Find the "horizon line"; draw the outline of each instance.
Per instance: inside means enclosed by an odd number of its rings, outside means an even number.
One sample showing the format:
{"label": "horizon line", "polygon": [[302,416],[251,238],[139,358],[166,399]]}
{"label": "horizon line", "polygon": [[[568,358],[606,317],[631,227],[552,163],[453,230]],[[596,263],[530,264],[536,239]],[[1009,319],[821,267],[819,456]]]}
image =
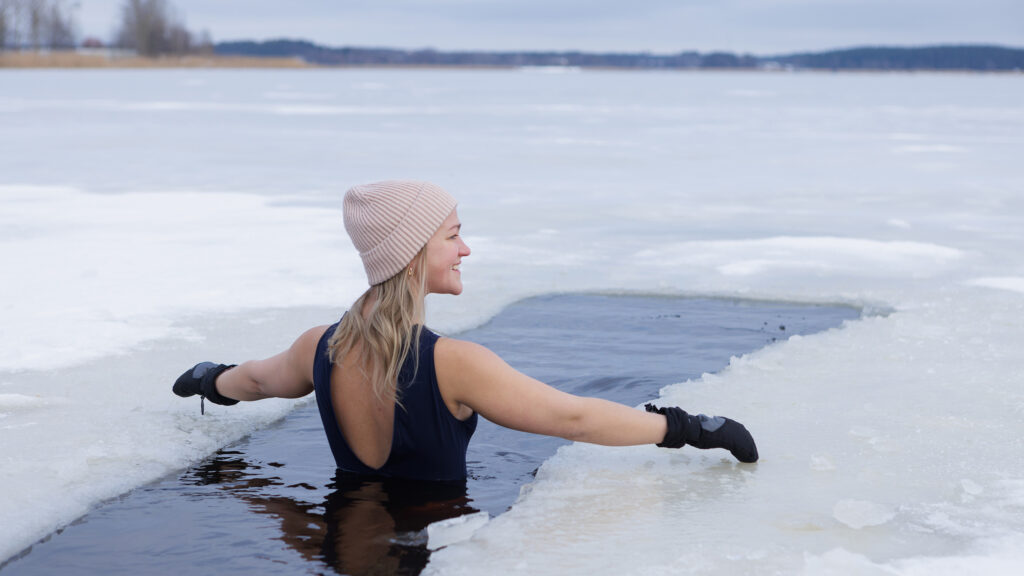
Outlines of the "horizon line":
{"label": "horizon line", "polygon": [[786,52],[779,52],[763,55],[754,52],[723,49],[707,50],[690,49],[668,52],[645,50],[623,51],[605,51],[578,49],[440,49],[432,47],[418,47],[414,48],[387,46],[353,45],[349,44],[333,45],[325,44],[303,38],[281,36],[261,40],[247,39],[238,39],[214,41],[214,45],[249,42],[253,43],[288,42],[301,42],[324,48],[333,49],[390,50],[410,52],[465,53],[507,54],[527,54],[531,53],[542,54],[622,54],[658,56],[663,55],[695,54],[730,54],[761,57],[776,57],[870,49],[905,50],[915,50],[941,48],[981,48],[1013,50],[1024,50],[1024,46],[1019,47],[1002,44],[964,43],[946,43],[907,45],[887,44],[872,44],[854,45],[816,50],[808,49]]}

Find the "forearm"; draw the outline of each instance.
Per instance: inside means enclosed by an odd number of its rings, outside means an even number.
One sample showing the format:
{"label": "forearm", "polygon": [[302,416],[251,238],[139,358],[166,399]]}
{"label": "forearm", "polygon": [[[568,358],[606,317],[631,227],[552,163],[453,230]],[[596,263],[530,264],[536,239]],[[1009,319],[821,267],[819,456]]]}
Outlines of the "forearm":
{"label": "forearm", "polygon": [[649,413],[607,400],[576,396],[553,388],[513,369],[490,350],[473,343],[444,338],[435,345],[435,367],[442,396],[467,406],[493,422],[516,430],[565,438],[571,440],[613,446],[654,444],[663,441],[668,428],[665,415]]}
{"label": "forearm", "polygon": [[259,373],[258,366],[261,361],[247,361],[220,374],[216,380],[216,389],[222,395],[228,398],[243,401],[252,401],[272,397],[274,396],[268,393],[264,384],[257,376]]}
{"label": "forearm", "polygon": [[273,397],[296,398],[306,395],[313,391],[312,377],[314,352],[320,339],[327,327],[319,326],[306,331],[295,341],[289,349],[269,358],[248,361],[236,366],[209,362],[201,362],[181,375],[172,387],[172,391],[181,398],[198,395],[215,404],[229,406],[241,401],[250,401]]}
{"label": "forearm", "polygon": [[312,384],[304,379],[296,379],[286,368],[283,357],[274,357],[263,360],[253,360],[247,361],[221,374],[216,381],[217,391],[227,397],[244,401],[250,401],[268,398],[297,398],[312,392]]}
{"label": "forearm", "polygon": [[645,412],[618,403],[596,398],[579,398],[580,406],[580,413],[570,432],[570,439],[578,441],[609,446],[621,446],[661,443],[667,430],[666,418],[659,414]]}

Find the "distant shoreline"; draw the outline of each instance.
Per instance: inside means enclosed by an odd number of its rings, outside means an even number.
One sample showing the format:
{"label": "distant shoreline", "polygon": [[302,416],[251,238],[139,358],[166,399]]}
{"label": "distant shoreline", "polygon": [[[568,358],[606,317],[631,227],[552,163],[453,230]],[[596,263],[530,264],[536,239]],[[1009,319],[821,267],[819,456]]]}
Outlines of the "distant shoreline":
{"label": "distant shoreline", "polygon": [[1024,73],[1024,69],[928,68],[895,68],[845,67],[831,68],[809,67],[723,66],[659,67],[604,65],[599,64],[580,66],[575,65],[545,64],[406,62],[363,62],[329,63],[310,61],[300,56],[271,56],[224,53],[196,55],[148,57],[121,54],[111,51],[66,51],[22,52],[0,51],[0,69],[179,69],[183,68],[234,69],[394,69],[429,70],[535,70],[541,73],[548,71],[555,73],[596,71],[667,72],[745,72],[772,73],[862,73],[916,74],[931,73],[1002,74],[1015,75]]}
{"label": "distant shoreline", "polygon": [[234,41],[217,43],[214,47],[215,54],[266,57],[298,57],[307,62],[328,66],[401,66],[490,67],[512,68],[537,67],[632,70],[699,70],[712,69],[780,71],[807,70],[840,71],[941,71],[1015,72],[1024,70],[1024,49],[985,45],[943,45],[912,47],[870,46],[825,51],[764,56],[726,52],[708,52],[687,51],[669,54],[637,53],[601,53],[574,51],[521,51],[499,52],[477,51],[441,51],[430,49],[409,49],[324,46],[302,40],[277,39],[264,41]]}
{"label": "distant shoreline", "polygon": [[82,69],[145,69],[202,68],[322,68],[322,66],[308,63],[298,57],[261,57],[226,55],[199,55],[151,57],[133,56],[109,56],[104,54],[84,53],[69,51],[54,51],[52,52],[0,52],[0,69],[28,69],[47,68]]}

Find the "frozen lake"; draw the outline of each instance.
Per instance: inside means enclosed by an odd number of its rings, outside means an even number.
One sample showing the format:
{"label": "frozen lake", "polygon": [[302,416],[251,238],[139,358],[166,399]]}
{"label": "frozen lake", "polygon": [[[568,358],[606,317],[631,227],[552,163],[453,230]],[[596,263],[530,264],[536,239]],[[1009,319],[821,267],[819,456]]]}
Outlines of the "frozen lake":
{"label": "frozen lake", "polygon": [[[455,194],[472,254],[464,264],[465,295],[429,301],[431,325],[455,332],[481,324],[514,300],[537,294],[598,291],[850,304],[868,315],[837,330],[781,341],[732,361],[725,371],[663,388],[661,401],[733,416],[756,430],[762,461],[743,468],[715,454],[571,445],[544,464],[527,495],[471,537],[434,554],[427,573],[645,573],[1015,573],[1024,563],[1024,187],[1024,75],[662,73],[486,71],[2,71],[0,75],[0,406],[0,559],[9,557],[108,498],[182,467],[291,411],[290,401],[211,410],[205,418],[169,393],[169,381],[182,370],[180,350],[200,342],[216,360],[228,362],[269,353],[288,343],[311,318],[281,316],[280,308],[341,310],[363,290],[362,270],[341,226],[340,196],[348,185],[377,178],[412,177],[437,181]],[[167,349],[166,362],[140,362],[141,351]]]}

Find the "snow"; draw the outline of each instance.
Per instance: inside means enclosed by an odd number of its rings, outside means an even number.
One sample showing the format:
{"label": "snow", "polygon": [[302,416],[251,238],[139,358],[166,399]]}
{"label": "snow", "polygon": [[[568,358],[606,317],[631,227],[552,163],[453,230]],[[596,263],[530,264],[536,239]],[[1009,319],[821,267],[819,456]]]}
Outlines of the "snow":
{"label": "snow", "polygon": [[488,522],[490,518],[488,512],[478,512],[432,523],[426,528],[428,539],[427,547],[431,550],[436,550],[468,539]]}
{"label": "snow", "polygon": [[444,332],[473,327],[518,298],[541,293],[596,290],[852,304],[865,310],[863,319],[820,334],[783,340],[733,361],[723,371],[662,389],[660,402],[738,418],[755,434],[763,460],[752,466],[700,451],[569,445],[544,464],[513,509],[433,554],[428,574],[866,573],[875,574],[1016,573],[1024,562],[1024,296],[1024,103],[1024,78],[1019,75],[573,73],[337,70],[333,71],[0,71],[0,434],[0,558],[7,558],[104,500],[186,465],[290,411],[293,402],[262,402],[228,409],[210,406],[206,417],[167,390],[178,373],[199,360],[235,361],[275,352],[312,324],[330,322],[363,288],[362,270],[341,226],[340,196],[350,184],[391,176],[435,180],[454,192],[472,255],[463,262],[464,295],[429,301],[430,323]]}

